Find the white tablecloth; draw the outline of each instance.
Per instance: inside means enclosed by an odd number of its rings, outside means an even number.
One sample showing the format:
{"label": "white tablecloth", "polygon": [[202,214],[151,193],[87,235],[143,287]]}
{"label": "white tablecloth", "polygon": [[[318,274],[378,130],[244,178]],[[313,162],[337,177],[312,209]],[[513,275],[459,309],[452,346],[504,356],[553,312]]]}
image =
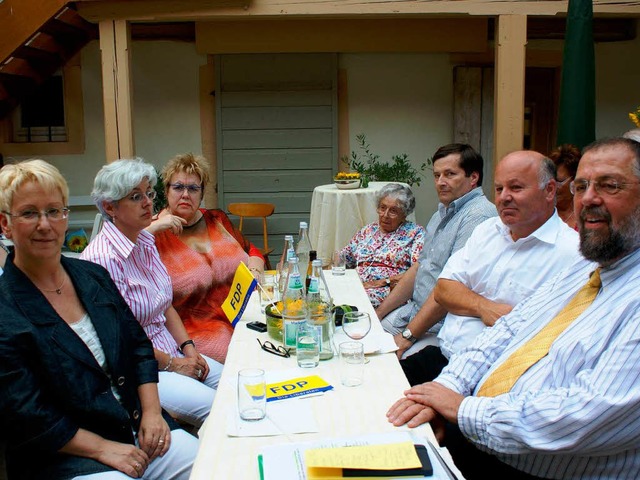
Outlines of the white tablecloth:
{"label": "white tablecloth", "polygon": [[[394,353],[368,355],[370,362],[365,365],[364,385],[356,387],[343,387],[340,382],[338,358],[320,362],[320,366],[312,369],[299,369],[300,376],[318,375],[334,386],[333,390],[321,396],[309,398],[303,401],[312,402],[312,410],[319,428],[318,433],[306,433],[256,437],[236,437],[227,435],[227,422],[234,422],[237,414],[234,380],[240,368],[256,367],[271,371],[297,368],[295,356],[283,358],[262,351],[256,339],[269,340],[267,333],[258,333],[245,327],[246,322],[254,320],[264,320],[264,315],[260,314],[258,298],[252,298],[241,320],[235,328],[219,387],[210,416],[200,430],[200,446],[190,480],[225,480],[230,479],[259,480],[257,456],[264,446],[374,433],[382,433],[408,429],[407,427],[395,428],[387,421],[385,413],[409,386]],[[336,277],[327,272],[327,282],[336,304],[348,303],[370,313],[373,321],[371,335],[384,333],[355,270],[348,270],[344,276]],[[435,442],[430,425],[424,425],[416,429],[417,433]],[[434,474],[434,479],[448,477]]]}
{"label": "white tablecloth", "polygon": [[[319,186],[314,189],[312,198],[310,215],[309,236],[312,245],[317,252],[318,257],[328,264],[334,251],[343,248],[362,227],[377,220],[378,216],[376,212],[376,193],[384,186],[392,182],[370,182],[368,187],[349,190],[340,190],[333,184]],[[408,220],[415,221],[415,212],[408,216]]]}

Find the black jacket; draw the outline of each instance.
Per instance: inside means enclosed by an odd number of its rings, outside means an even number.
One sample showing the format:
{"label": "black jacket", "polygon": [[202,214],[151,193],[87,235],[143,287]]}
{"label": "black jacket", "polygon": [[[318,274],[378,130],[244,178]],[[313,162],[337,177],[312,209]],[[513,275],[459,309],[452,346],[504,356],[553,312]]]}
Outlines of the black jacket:
{"label": "black jacket", "polygon": [[107,439],[125,443],[134,443],[133,432],[139,430],[141,409],[137,388],[140,384],[158,381],[158,368],[152,345],[104,268],[93,263],[62,257],[61,262],[71,279],[79,298],[90,317],[103,347],[110,375],[121,398],[119,403],[112,393],[109,377],[100,367],[85,344],[59,316],[41,293],[13,263],[10,256],[0,281],[0,430],[7,441],[7,470],[11,479],[62,479],[109,470],[107,466],[93,460],[57,453],[75,434],[79,428],[87,429]]}

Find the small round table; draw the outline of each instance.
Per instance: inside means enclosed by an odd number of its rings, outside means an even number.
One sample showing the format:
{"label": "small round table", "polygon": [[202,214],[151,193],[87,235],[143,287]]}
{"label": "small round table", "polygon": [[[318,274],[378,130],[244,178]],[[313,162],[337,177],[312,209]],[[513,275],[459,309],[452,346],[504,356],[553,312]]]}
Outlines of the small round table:
{"label": "small round table", "polygon": [[[405,186],[409,185],[399,182],[370,182],[368,187],[346,190],[340,190],[334,184],[322,185],[314,188],[311,204],[309,232],[310,242],[317,252],[317,256],[326,265],[330,264],[333,252],[344,247],[362,227],[378,219],[376,199],[376,193],[389,183],[400,183]],[[415,213],[411,213],[407,219],[415,222]]]}

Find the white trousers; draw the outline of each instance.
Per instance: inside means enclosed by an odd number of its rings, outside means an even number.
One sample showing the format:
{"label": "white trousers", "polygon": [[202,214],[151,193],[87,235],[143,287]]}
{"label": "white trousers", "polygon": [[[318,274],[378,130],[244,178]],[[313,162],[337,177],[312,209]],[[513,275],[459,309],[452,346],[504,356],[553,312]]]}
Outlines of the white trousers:
{"label": "white trousers", "polygon": [[159,372],[159,380],[158,389],[161,406],[176,419],[197,427],[201,426],[209,414],[216,392],[217,387],[222,373],[223,365],[216,361],[203,355],[209,366],[210,371],[206,379],[202,382],[190,377],[173,372]]}
{"label": "white trousers", "polygon": [[[155,458],[147,468],[144,474],[141,478],[147,480],[188,480],[198,449],[199,444],[198,439],[181,429],[171,430],[171,444],[169,450],[164,456]],[[119,471],[111,471],[75,477],[73,480],[131,480],[131,477]]]}

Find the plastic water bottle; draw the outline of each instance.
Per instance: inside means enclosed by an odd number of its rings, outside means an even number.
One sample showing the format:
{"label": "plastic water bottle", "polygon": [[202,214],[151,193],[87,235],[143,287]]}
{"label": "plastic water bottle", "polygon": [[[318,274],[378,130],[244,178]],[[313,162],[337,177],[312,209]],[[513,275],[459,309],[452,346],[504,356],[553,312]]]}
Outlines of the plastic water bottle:
{"label": "plastic water bottle", "polygon": [[298,325],[305,323],[308,316],[308,311],[304,284],[300,274],[297,256],[288,260],[288,271],[286,279],[286,287],[283,293],[283,341],[285,348],[290,348],[295,352]]}
{"label": "plastic water bottle", "polygon": [[309,312],[308,323],[314,326],[318,330],[319,348],[319,356],[320,360],[327,360],[333,357],[333,343],[334,325],[332,309],[333,303],[323,273],[321,260],[313,260],[312,265],[312,273],[306,299]]}
{"label": "plastic water bottle", "polygon": [[309,254],[312,249],[308,234],[308,224],[305,222],[300,222],[300,227],[297,246],[295,251],[297,256],[299,260],[299,267],[301,274],[306,277],[306,273],[308,268],[309,262]]}

